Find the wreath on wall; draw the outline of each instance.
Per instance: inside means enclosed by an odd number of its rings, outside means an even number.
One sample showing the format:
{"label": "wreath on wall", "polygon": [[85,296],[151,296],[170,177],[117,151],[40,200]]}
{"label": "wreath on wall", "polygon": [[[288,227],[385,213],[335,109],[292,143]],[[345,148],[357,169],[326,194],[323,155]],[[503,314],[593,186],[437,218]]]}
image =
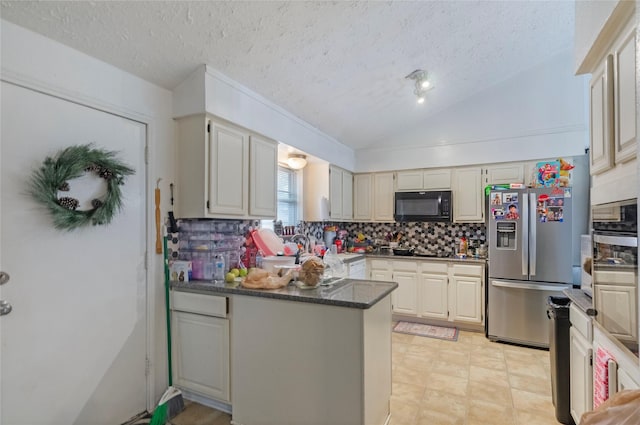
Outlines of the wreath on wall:
{"label": "wreath on wall", "polygon": [[[114,216],[122,208],[122,194],[120,186],[124,184],[125,176],[134,174],[134,170],[121,162],[117,158],[117,152],[94,148],[92,144],[69,146],[52,157],[47,157],[44,161],[42,166],[34,172],[31,180],[30,191],[33,197],[48,208],[53,218],[53,223],[56,228],[64,230],[70,230],[88,225],[105,225],[111,222]],[[106,181],[107,193],[100,199],[96,198],[91,200],[91,210],[77,210],[80,205],[79,200],[69,196],[58,196],[59,192],[68,192],[70,188],[69,181],[84,175],[86,173],[94,173]]]}

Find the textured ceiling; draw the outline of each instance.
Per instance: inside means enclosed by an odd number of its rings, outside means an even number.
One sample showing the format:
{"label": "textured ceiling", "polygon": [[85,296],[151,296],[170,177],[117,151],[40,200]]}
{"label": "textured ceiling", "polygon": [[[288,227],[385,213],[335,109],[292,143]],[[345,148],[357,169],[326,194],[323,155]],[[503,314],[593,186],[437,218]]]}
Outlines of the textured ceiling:
{"label": "textured ceiling", "polygon": [[[574,1],[449,1],[276,2],[212,1],[201,2],[179,1],[129,1],[59,2],[1,1],[1,17],[105,61],[171,90],[203,63],[209,65],[289,111],[345,144],[357,149],[374,146],[396,131],[416,126],[428,116],[537,64],[573,44]],[[435,86],[424,105],[416,105],[412,84],[403,78],[417,68],[429,70]]]}

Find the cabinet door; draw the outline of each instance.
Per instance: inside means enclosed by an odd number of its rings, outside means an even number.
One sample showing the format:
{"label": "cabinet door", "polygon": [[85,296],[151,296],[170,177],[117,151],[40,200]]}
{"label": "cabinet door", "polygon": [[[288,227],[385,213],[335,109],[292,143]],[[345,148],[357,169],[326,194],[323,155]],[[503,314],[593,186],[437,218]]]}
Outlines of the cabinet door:
{"label": "cabinet door", "polygon": [[448,316],[448,276],[442,275],[422,273],[421,276],[419,295],[420,302],[419,307],[419,314],[424,317],[430,317],[440,319],[447,320]]}
{"label": "cabinet door", "polygon": [[176,386],[226,402],[230,402],[229,369],[229,320],[209,316],[173,311],[172,316],[173,342],[173,380]]}
{"label": "cabinet door", "polygon": [[470,167],[468,168],[462,168],[454,170],[453,204],[453,212],[454,222],[483,222],[483,204],[482,169],[478,167]]}
{"label": "cabinet door", "polygon": [[379,173],[374,175],[373,202],[373,219],[376,221],[394,222],[394,194],[393,173]]}
{"label": "cabinet door", "polygon": [[624,369],[621,367],[618,369],[617,382],[618,391],[629,390],[636,390],[640,389],[640,385],[634,381],[630,374]]}
{"label": "cabinet door", "polygon": [[428,190],[446,190],[451,188],[451,169],[437,169],[435,170],[425,170],[423,173],[423,189]]}
{"label": "cabinet door", "polygon": [[212,128],[210,133],[209,154],[209,186],[208,190],[209,200],[208,212],[213,214],[247,215],[248,196],[247,189],[249,184],[248,179],[249,143],[247,134],[230,127],[212,123]]}
{"label": "cabinet door", "polygon": [[353,217],[353,177],[352,173],[343,170],[342,175],[342,219],[347,220],[351,220]]}
{"label": "cabinet door", "polygon": [[598,312],[598,322],[602,324],[609,332],[620,339],[632,341],[637,338],[637,303],[636,288],[632,286],[604,285],[596,285],[594,298],[596,309]]}
{"label": "cabinet door", "polygon": [[392,292],[392,297],[393,311],[398,313],[414,315],[417,315],[417,278],[418,276],[416,272],[394,271],[393,274],[393,280],[397,282],[399,286],[396,290]]}
{"label": "cabinet door", "polygon": [[501,164],[488,166],[485,170],[485,177],[484,182],[486,185],[497,184],[524,183],[524,167],[522,163],[516,164]]}
{"label": "cabinet door", "polygon": [[411,170],[409,171],[398,171],[396,174],[397,179],[396,182],[396,188],[398,191],[423,190],[423,170]]}
{"label": "cabinet door", "polygon": [[590,83],[590,155],[591,159],[590,170],[591,174],[594,175],[610,169],[613,165],[612,143],[614,135],[613,122],[613,55],[608,55],[604,64],[597,70],[593,74]]}
{"label": "cabinet door", "polygon": [[372,220],[372,188],[373,176],[370,174],[355,174],[353,178],[354,193],[353,218],[356,220]]}
{"label": "cabinet door", "polygon": [[451,283],[453,287],[453,300],[449,303],[453,305],[450,312],[450,319],[456,321],[461,321],[477,323],[482,323],[483,318],[482,309],[482,279],[477,277],[467,277],[453,276]]}
{"label": "cabinet door", "polygon": [[343,218],[342,212],[343,208],[342,201],[343,203],[343,194],[342,185],[343,183],[342,170],[338,168],[331,166],[329,170],[329,180],[330,178],[329,187],[330,213],[330,218],[334,220],[338,220]]}
{"label": "cabinet door", "polygon": [[249,215],[264,218],[275,218],[277,202],[276,200],[277,192],[277,145],[273,142],[261,139],[255,136],[250,136],[250,186]]}
{"label": "cabinet door", "polygon": [[614,155],[616,164],[627,161],[636,157],[636,89],[636,78],[635,27],[631,31],[625,34],[620,45],[616,49],[614,57],[614,77],[615,105],[614,109],[615,123],[615,150]]}
{"label": "cabinet door", "polygon": [[590,343],[577,331],[575,327],[570,327],[570,386],[571,390],[570,399],[570,411],[575,423],[579,423],[581,417],[584,412],[592,410],[592,368],[591,364],[592,348]]}
{"label": "cabinet door", "polygon": [[392,281],[393,276],[391,270],[381,269],[372,269],[370,275],[370,279],[376,281],[385,281],[387,282]]}

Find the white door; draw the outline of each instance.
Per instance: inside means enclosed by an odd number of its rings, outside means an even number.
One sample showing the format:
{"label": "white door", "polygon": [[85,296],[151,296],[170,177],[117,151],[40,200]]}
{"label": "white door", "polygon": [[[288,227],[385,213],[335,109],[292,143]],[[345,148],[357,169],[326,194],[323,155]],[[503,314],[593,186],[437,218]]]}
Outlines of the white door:
{"label": "white door", "polygon": [[394,271],[392,279],[398,283],[398,288],[392,293],[396,296],[393,301],[393,311],[398,313],[416,315],[417,313],[417,272]]}
{"label": "white door", "polygon": [[[146,409],[146,388],[145,365],[147,334],[146,330],[145,209],[146,201],[144,151],[146,140],[146,126],[140,123],[3,82],[1,87],[0,230],[0,269],[10,275],[10,281],[0,287],[0,298],[11,303],[13,310],[0,318],[1,362],[0,425],[23,425],[118,424]],[[33,169],[40,166],[45,158],[68,146],[90,142],[107,150],[118,151],[120,159],[135,170],[135,175],[127,177],[122,189],[123,209],[108,226],[91,226],[70,232],[54,230],[49,213],[26,193]]]}
{"label": "white door", "polygon": [[482,282],[481,278],[475,277],[454,277],[450,278],[454,293],[452,317],[453,321],[461,321],[478,323],[482,323]]}
{"label": "white door", "polygon": [[423,273],[421,276],[420,295],[420,315],[424,317],[431,317],[446,320],[448,319],[448,275],[443,275],[427,274]]}

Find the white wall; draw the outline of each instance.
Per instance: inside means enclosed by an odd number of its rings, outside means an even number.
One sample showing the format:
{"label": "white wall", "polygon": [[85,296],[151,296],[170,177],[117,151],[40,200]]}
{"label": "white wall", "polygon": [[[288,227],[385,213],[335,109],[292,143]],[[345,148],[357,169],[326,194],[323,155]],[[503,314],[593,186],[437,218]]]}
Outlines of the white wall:
{"label": "white wall", "polygon": [[[163,213],[169,210],[168,184],[173,180],[173,156],[174,125],[171,113],[172,93],[91,57],[1,19],[0,26],[2,47],[1,78],[5,80],[90,105],[148,123],[148,143],[149,147],[147,217],[154,217],[153,192],[157,178],[162,178],[163,201],[161,206]],[[150,218],[147,228],[148,240],[150,299],[148,304],[151,310],[150,320],[155,326],[155,333],[151,337],[153,362],[153,390],[152,399],[156,400],[167,386],[166,355],[166,338],[163,283],[164,277],[162,255],[155,255],[155,222]],[[33,257],[32,262],[37,263],[38,259]]]}
{"label": "white wall", "polygon": [[174,90],[174,117],[178,117],[206,112],[227,120],[331,163],[349,170],[354,168],[355,160],[354,151],[350,148],[324,133],[287,111],[208,66],[201,66]]}
{"label": "white wall", "polygon": [[585,106],[588,99],[587,77],[573,75],[573,55],[570,49],[553,56],[550,60],[490,88],[483,90],[465,101],[426,119],[420,127],[404,133],[398,132],[394,138],[388,141],[386,148],[356,150],[356,170],[360,172],[386,170],[463,165],[536,159],[552,157],[581,155],[588,146],[588,118]]}

